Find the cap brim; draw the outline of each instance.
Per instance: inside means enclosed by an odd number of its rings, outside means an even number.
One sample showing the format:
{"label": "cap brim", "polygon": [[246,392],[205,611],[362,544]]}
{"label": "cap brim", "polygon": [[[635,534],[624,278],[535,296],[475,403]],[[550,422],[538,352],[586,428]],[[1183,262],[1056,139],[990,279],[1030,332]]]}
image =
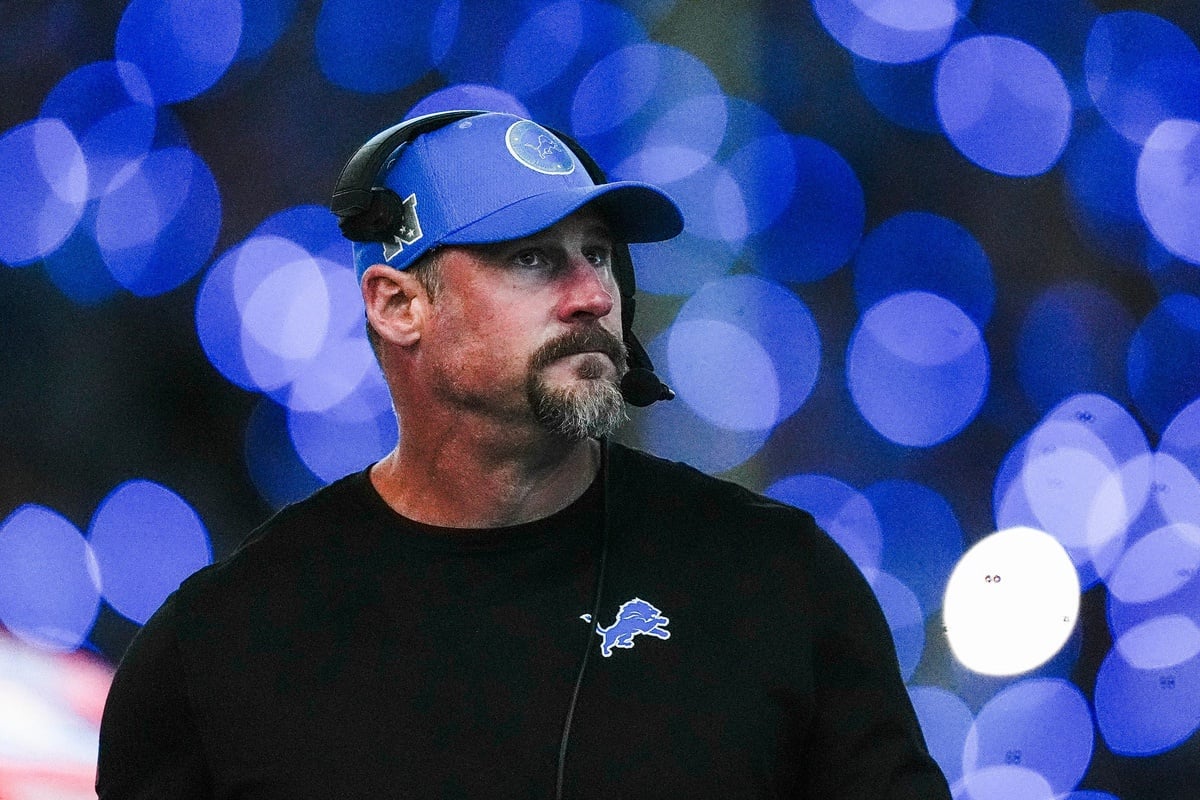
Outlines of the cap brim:
{"label": "cap brim", "polygon": [[546,229],[586,206],[592,206],[601,212],[609,226],[614,240],[626,243],[641,243],[668,240],[683,231],[683,216],[673,200],[659,189],[649,184],[629,181],[620,181],[593,186],[586,186],[550,191],[521,199],[441,238],[443,244],[487,244],[523,238]]}

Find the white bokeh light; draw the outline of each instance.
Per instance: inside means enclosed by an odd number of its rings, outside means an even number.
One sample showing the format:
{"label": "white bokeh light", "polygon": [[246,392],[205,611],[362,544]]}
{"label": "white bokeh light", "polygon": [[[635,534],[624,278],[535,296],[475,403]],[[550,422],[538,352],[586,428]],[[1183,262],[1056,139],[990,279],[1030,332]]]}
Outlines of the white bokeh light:
{"label": "white bokeh light", "polygon": [[1080,605],[1080,583],[1072,561],[1060,543],[1046,533],[1024,526],[998,532],[976,543],[960,560],[948,581],[943,608],[945,628],[951,650],[960,663],[977,673],[997,676],[1017,675],[1037,668],[1058,653],[1075,627]]}

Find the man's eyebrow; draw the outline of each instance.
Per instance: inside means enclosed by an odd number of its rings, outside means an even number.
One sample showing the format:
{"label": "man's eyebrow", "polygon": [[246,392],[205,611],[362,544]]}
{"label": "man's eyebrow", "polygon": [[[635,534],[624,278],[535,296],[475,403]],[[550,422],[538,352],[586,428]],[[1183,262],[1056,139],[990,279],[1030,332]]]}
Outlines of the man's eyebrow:
{"label": "man's eyebrow", "polygon": [[603,238],[613,241],[614,237],[610,227],[601,223],[598,223],[589,227],[584,230],[585,235],[594,237]]}

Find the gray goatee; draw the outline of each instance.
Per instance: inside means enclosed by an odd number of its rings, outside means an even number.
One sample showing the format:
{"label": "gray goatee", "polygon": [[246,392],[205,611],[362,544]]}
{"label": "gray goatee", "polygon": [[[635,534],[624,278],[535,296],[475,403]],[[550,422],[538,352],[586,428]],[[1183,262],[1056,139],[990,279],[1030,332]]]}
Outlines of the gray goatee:
{"label": "gray goatee", "polygon": [[[628,417],[618,383],[604,377],[604,368],[596,351],[605,355],[616,365],[618,381],[626,368],[626,349],[623,342],[603,328],[592,327],[573,331],[546,343],[531,358],[526,387],[527,397],[536,419],[546,430],[572,441],[610,436]],[[567,388],[552,388],[542,377],[543,369],[557,359],[578,353],[591,353],[580,365],[578,376],[584,381]]]}

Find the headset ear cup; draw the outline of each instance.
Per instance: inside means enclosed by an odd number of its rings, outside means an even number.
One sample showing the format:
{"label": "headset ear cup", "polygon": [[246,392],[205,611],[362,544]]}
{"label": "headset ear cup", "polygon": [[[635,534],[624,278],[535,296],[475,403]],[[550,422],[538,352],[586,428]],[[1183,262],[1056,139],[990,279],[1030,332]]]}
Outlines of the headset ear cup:
{"label": "headset ear cup", "polygon": [[380,242],[389,238],[402,211],[402,202],[395,192],[385,187],[372,187],[370,201],[366,209],[351,216],[339,218],[338,224],[344,236],[351,241],[362,242]]}

